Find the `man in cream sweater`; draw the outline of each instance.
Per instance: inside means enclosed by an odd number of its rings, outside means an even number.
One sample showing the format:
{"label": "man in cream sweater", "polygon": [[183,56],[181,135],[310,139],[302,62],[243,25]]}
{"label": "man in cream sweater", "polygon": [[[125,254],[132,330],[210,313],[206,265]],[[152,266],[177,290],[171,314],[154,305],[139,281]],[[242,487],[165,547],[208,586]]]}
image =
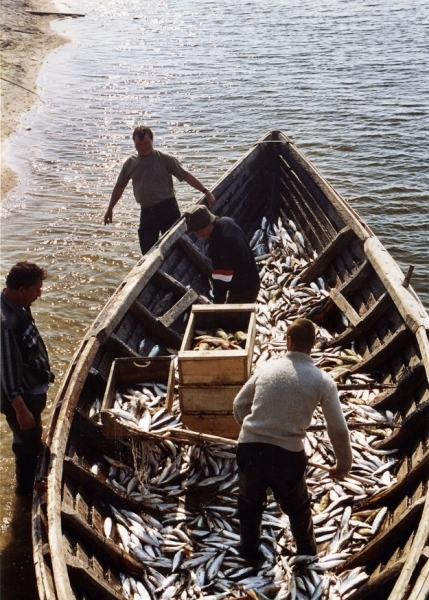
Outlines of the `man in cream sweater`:
{"label": "man in cream sweater", "polygon": [[238,505],[241,541],[241,555],[250,563],[256,565],[260,557],[258,549],[262,516],[269,487],[283,511],[289,516],[291,531],[296,542],[298,554],[316,555],[317,551],[310,505],[311,499],[307,489],[305,474],[307,460],[303,443],[315,409],[320,404],[326,421],[328,434],[334,449],[337,462],[330,470],[330,476],[334,479],[340,479],[348,475],[352,462],[352,453],[349,434],[338,396],[336,385],[330,375],[316,367],[310,355],[315,342],[315,328],[311,320],[300,318],[287,328],[287,343],[288,351],[285,357],[269,361],[256,370],[234,400],[234,415],[241,428],[237,453],[237,461],[239,469],[239,494]]}

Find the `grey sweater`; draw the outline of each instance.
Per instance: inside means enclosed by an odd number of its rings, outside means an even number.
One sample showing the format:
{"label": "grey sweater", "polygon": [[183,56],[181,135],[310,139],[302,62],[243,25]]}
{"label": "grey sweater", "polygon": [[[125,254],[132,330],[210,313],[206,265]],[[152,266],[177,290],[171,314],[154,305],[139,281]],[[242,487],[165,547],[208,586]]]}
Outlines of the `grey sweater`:
{"label": "grey sweater", "polygon": [[267,443],[277,445],[288,450],[298,452],[304,449],[304,439],[316,407],[320,403],[327,425],[328,434],[336,455],[338,471],[344,476],[350,470],[352,462],[352,453],[348,428],[341,407],[335,382],[329,374],[316,367],[311,357],[305,353],[288,351],[284,358],[270,360],[257,369],[235,398],[233,406],[235,419],[242,426],[239,438],[239,443]]}

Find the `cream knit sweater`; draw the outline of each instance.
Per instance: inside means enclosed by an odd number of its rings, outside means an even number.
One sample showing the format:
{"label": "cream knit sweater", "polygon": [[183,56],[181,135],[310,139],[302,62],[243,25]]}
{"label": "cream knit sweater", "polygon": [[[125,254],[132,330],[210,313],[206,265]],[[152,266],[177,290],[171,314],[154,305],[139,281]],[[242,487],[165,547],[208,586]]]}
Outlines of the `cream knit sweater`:
{"label": "cream knit sweater", "polygon": [[285,357],[270,360],[257,369],[235,398],[233,406],[235,419],[242,426],[239,438],[239,443],[251,443],[255,442],[274,444],[291,451],[300,452],[304,447],[304,439],[316,407],[320,403],[326,421],[328,434],[334,449],[338,470],[344,477],[350,469],[352,462],[352,453],[349,433],[341,407],[335,382],[330,375],[317,367],[310,356],[302,352],[288,351]]}

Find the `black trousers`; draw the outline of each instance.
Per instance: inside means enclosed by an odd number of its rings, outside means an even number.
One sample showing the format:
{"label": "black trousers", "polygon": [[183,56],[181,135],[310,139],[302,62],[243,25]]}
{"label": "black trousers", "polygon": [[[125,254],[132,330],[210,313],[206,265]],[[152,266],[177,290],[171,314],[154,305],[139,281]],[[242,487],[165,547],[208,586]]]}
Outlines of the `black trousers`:
{"label": "black trousers", "polygon": [[236,291],[229,291],[228,293],[226,302],[229,303],[251,303],[251,304],[255,303],[260,289],[260,283],[258,285],[246,290]]}
{"label": "black trousers", "polygon": [[141,251],[143,255],[158,241],[159,235],[165,233],[180,217],[180,210],[176,198],[172,197],[151,208],[141,208],[140,221],[138,233]]}
{"label": "black trousers", "polygon": [[33,415],[35,422],[35,428],[28,430],[21,430],[16,417],[14,409],[10,406],[4,410],[7,422],[13,433],[13,438],[12,449],[15,455],[15,464],[17,488],[17,492],[23,494],[30,494],[33,488],[37,465],[38,456],[42,446],[42,426],[41,415],[46,405],[47,394],[33,395],[26,394],[22,396],[27,407]]}
{"label": "black trousers", "polygon": [[291,452],[275,445],[259,443],[243,443],[238,445],[237,454],[237,461],[239,469],[239,491],[238,508],[242,551],[244,555],[252,557],[257,554],[259,542],[262,516],[267,500],[267,488],[271,489],[275,499],[279,504],[283,512],[288,515],[292,534],[296,542],[298,554],[316,555],[317,551],[314,534],[310,503],[311,499],[307,487],[305,476],[307,460],[305,452]]}

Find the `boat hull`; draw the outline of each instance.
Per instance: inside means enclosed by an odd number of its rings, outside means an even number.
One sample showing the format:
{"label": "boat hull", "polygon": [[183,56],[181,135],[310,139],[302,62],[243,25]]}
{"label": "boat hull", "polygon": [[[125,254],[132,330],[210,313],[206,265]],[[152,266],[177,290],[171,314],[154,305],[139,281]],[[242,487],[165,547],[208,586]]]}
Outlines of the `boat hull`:
{"label": "boat hull", "polygon": [[[359,373],[369,377],[378,390],[370,407],[394,415],[395,427],[376,445],[379,452],[397,451],[396,483],[356,503],[353,510],[386,509],[386,516],[378,532],[364,548],[352,554],[341,566],[342,570],[364,568],[369,577],[349,598],[417,598],[426,585],[427,557],[424,552],[428,534],[429,502],[427,498],[429,374],[428,315],[411,286],[403,285],[405,276],[372,231],[283,133],[274,131],[258,141],[240,161],[230,169],[212,190],[217,200],[213,212],[234,218],[251,241],[264,223],[281,224],[291,233],[298,232],[291,241],[296,249],[296,269],[283,274],[282,284],[278,285],[272,262],[261,269],[261,278],[270,278],[290,296],[297,285],[307,288],[318,283],[323,293],[316,302],[290,312],[292,301],[277,314],[275,324],[305,315],[333,336],[325,348],[352,348],[360,360],[337,375],[339,387]],[[107,506],[141,512],[142,503],[114,489],[103,478],[92,473],[90,466],[106,454],[133,466],[132,448],[123,436],[116,440],[105,435],[102,423],[89,415],[95,398],[103,399],[115,359],[150,357],[157,347],[162,356],[180,351],[192,306],[208,304],[210,265],[205,242],[187,234],[184,219],[180,219],[133,268],[90,327],[72,360],[58,392],[39,469],[38,479],[46,481],[46,492],[34,496],[33,537],[36,572],[40,598],[126,598],[120,574],[125,573],[143,581],[148,573],[144,563],[103,534]],[[175,435],[181,443],[197,443],[199,422],[207,424],[214,416],[200,409],[187,424],[193,431]],[[219,444],[234,443],[237,433],[229,412],[217,432]],[[254,360],[264,360],[264,343],[256,336]],[[272,301],[267,290],[257,301],[269,305]],[[208,436],[201,444],[216,442]]]}

